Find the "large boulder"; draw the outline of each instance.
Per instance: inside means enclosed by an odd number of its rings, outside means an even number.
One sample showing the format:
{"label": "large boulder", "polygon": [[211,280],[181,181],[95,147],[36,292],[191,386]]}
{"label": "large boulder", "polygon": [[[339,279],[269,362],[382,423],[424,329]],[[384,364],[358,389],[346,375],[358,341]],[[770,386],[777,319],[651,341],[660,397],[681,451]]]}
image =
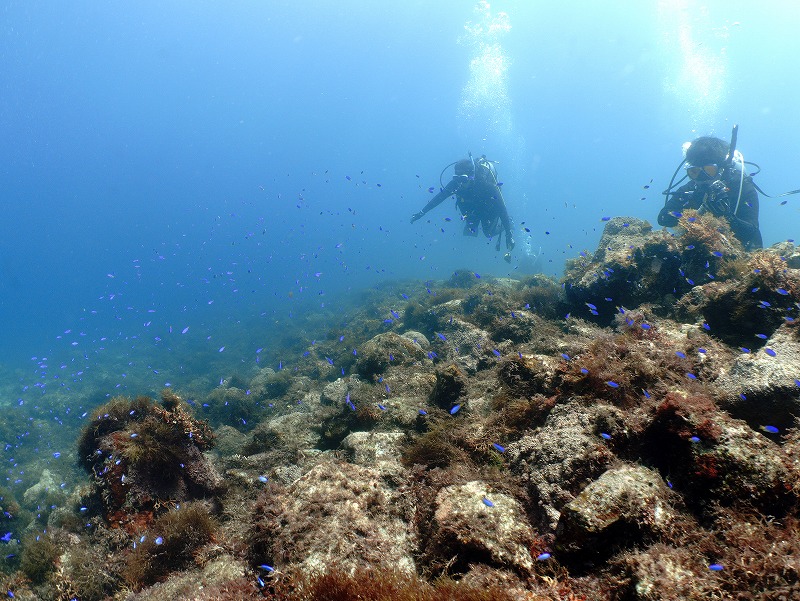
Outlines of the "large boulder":
{"label": "large boulder", "polygon": [[507,569],[525,575],[532,571],[534,561],[529,552],[535,536],[520,505],[512,496],[498,491],[492,491],[490,486],[480,480],[445,487],[440,490],[435,501],[435,509],[430,537],[426,547],[427,555],[435,555],[442,567],[455,557],[458,563],[449,567],[456,572],[465,572],[471,564],[485,564]]}
{"label": "large boulder", "polygon": [[585,488],[562,509],[556,536],[557,549],[565,554],[585,557],[609,555],[619,548],[633,545],[666,532],[676,520],[671,492],[658,473],[644,467],[635,465],[622,465],[610,469]]}
{"label": "large boulder", "polygon": [[562,508],[587,484],[603,473],[614,459],[614,455],[601,436],[602,425],[614,420],[623,421],[617,417],[618,410],[609,406],[585,406],[580,402],[576,400],[554,407],[542,427],[508,446],[507,452],[512,469],[528,487],[531,496],[542,512],[539,527],[544,531],[552,531],[556,528]]}
{"label": "large boulder", "polygon": [[352,572],[365,565],[378,569],[394,570],[411,575],[416,573],[413,555],[415,540],[409,524],[410,510],[405,497],[388,485],[379,470],[337,461],[321,462],[288,487],[269,486],[257,504],[254,522],[250,536],[252,560],[257,564],[267,564],[280,569],[295,568],[305,573],[326,572],[334,563],[341,571]]}

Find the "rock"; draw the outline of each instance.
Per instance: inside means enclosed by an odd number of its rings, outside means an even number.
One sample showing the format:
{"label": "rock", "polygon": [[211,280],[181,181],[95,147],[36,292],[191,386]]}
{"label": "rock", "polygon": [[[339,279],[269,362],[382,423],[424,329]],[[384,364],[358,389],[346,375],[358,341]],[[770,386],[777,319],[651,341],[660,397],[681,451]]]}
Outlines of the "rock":
{"label": "rock", "polygon": [[349,378],[339,378],[325,386],[322,391],[320,400],[323,405],[339,405],[345,403],[346,395],[350,388]]}
{"label": "rock", "polygon": [[726,413],[716,410],[707,397],[683,397],[670,393],[656,409],[656,416],[645,434],[645,446],[662,473],[668,474],[677,491],[684,493],[687,503],[695,507],[703,507],[715,503],[727,504],[743,502],[769,514],[780,515],[797,499],[791,485],[799,477],[777,445],[750,427],[746,422],[729,417]]}
{"label": "rock", "polygon": [[631,596],[626,598],[637,601],[704,601],[713,597],[714,592],[718,590],[718,583],[706,566],[699,562],[695,551],[684,548],[674,548],[659,542],[642,551],[630,553],[623,560],[624,575],[629,582],[627,588]]}
{"label": "rock", "polygon": [[454,362],[466,375],[474,375],[478,370],[486,348],[490,348],[490,337],[487,332],[467,321],[455,317],[447,322],[441,333],[446,339],[435,338],[433,347],[440,360],[448,360]]}
{"label": "rock", "polygon": [[248,434],[243,433],[229,425],[223,425],[215,430],[216,440],[215,451],[222,457],[228,457],[233,455],[242,454],[244,445],[248,442]]}
{"label": "rock", "polygon": [[440,490],[435,501],[436,507],[431,532],[431,539],[426,548],[427,554],[436,554],[444,564],[452,557],[458,557],[458,563],[450,567],[457,572],[466,571],[468,564],[483,563],[512,570],[528,575],[533,569],[533,561],[529,550],[534,538],[534,533],[528,522],[525,514],[516,499],[504,493],[492,490],[482,481],[471,481],[464,484],[451,485]]}
{"label": "rock", "polygon": [[599,434],[599,422],[608,415],[613,415],[619,410],[604,406],[585,407],[575,400],[553,408],[542,427],[508,446],[507,452],[512,470],[519,475],[528,488],[532,498],[537,502],[543,513],[539,527],[546,531],[554,531],[560,516],[560,511],[584,486],[604,472],[614,456]]}
{"label": "rock", "polygon": [[356,371],[363,377],[367,378],[385,372],[390,366],[409,365],[425,359],[425,354],[420,345],[393,332],[387,332],[378,335],[368,341],[358,349],[358,356],[355,367]]}
{"label": "rock", "polygon": [[300,449],[318,448],[320,443],[320,437],[318,429],[314,425],[311,414],[303,412],[294,412],[284,414],[261,423],[251,431],[248,442],[244,445],[243,452],[248,455],[264,452],[276,451],[293,455]]}
{"label": "rock", "polygon": [[675,514],[671,507],[669,490],[658,473],[641,466],[625,465],[609,469],[585,488],[563,508],[556,532],[556,548],[562,553],[584,557],[607,556],[619,548],[638,543],[645,539],[666,531],[675,520]]}
{"label": "rock", "polygon": [[430,348],[430,343],[428,339],[425,335],[420,332],[413,330],[409,330],[400,335],[404,338],[411,341],[425,351]]}
{"label": "rock", "polygon": [[557,368],[558,360],[552,357],[541,355],[524,355],[516,357],[512,357],[503,361],[498,371],[498,378],[513,396],[530,398],[536,394],[552,395],[555,391],[555,387],[559,381]]}
{"label": "rock", "polygon": [[347,452],[349,460],[354,464],[378,470],[384,477],[395,482],[399,482],[400,476],[406,472],[400,463],[401,455],[401,444],[405,437],[403,432],[353,432],[342,441],[341,449]]}
{"label": "rock", "polygon": [[[742,353],[734,360],[729,369],[715,383],[724,394],[720,404],[734,416],[745,420],[755,427],[767,424],[783,428],[793,425],[795,416],[800,415],[800,387],[796,382],[800,377],[800,341],[797,337],[796,328],[782,325],[766,343],[765,347],[757,351],[746,354]],[[774,350],[775,356],[768,354],[765,349]]]}
{"label": "rock", "polygon": [[326,461],[316,466],[289,486],[264,497],[257,505],[255,522],[251,536],[256,554],[255,561],[285,568],[292,567],[307,573],[318,571],[323,573],[334,564],[342,571],[352,573],[357,568],[367,565],[375,569],[395,570],[409,575],[415,574],[414,539],[409,527],[410,511],[405,497],[388,486],[378,470],[336,461]]}
{"label": "rock", "polygon": [[[659,302],[663,295],[681,287],[681,283],[688,288],[679,275],[680,260],[679,245],[676,239],[664,230],[652,232],[652,227],[647,221],[630,217],[615,217],[607,222],[598,247],[591,259],[585,256],[568,262],[564,288],[567,299],[573,306],[576,317],[590,318],[587,302],[596,307],[594,319],[606,322],[615,316],[617,306],[635,307],[646,302]],[[613,303],[603,303],[603,298],[613,298]]]}
{"label": "rock", "polygon": [[61,505],[65,500],[67,496],[65,491],[59,486],[49,469],[43,469],[38,482],[26,490],[23,494],[24,503],[31,508],[35,508],[38,506],[45,508],[57,505]]}
{"label": "rock", "polygon": [[430,395],[430,402],[439,407],[449,411],[454,404],[456,404],[465,392],[467,384],[465,376],[455,363],[451,363],[437,368],[435,373],[436,383]]}

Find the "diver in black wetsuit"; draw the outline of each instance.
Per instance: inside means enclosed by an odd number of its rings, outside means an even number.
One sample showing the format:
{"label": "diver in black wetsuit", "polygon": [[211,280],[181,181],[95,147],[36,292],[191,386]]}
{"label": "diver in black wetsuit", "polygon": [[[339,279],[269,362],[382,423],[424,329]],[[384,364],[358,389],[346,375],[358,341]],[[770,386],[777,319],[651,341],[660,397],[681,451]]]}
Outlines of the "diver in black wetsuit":
{"label": "diver in black wetsuit", "polygon": [[460,212],[465,223],[463,234],[469,236],[478,236],[479,226],[488,238],[498,236],[496,250],[500,249],[502,231],[506,232],[506,253],[503,259],[510,261],[510,251],[515,247],[510,221],[501,190],[497,180],[494,165],[483,156],[475,160],[470,153],[469,158],[454,162],[454,175],[450,182],[439,191],[422,209],[411,217],[411,223],[415,222],[450,196],[456,195],[456,205]]}
{"label": "diver in black wetsuit", "polygon": [[673,191],[672,184],[664,193],[668,198],[658,216],[658,224],[670,227],[677,225],[680,213],[687,209],[693,209],[727,219],[733,232],[747,251],[762,248],[762,238],[759,228],[759,199],[753,179],[745,173],[744,161],[735,148],[737,128],[733,129],[731,145],[723,140],[713,137],[701,137],[693,141],[687,149],[685,158],[673,176],[673,180],[682,166],[691,181]]}

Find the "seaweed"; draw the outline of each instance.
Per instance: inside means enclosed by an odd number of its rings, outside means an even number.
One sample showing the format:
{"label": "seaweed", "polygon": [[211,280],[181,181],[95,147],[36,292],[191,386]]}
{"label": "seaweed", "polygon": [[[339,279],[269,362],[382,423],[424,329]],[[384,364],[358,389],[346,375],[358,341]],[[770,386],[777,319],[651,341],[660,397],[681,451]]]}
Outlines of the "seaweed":
{"label": "seaweed", "polygon": [[124,578],[128,583],[137,588],[163,580],[173,571],[184,569],[191,565],[197,552],[205,545],[213,540],[217,529],[217,525],[208,508],[204,503],[187,503],[179,508],[169,511],[154,521],[147,533],[131,554],[124,571]]}

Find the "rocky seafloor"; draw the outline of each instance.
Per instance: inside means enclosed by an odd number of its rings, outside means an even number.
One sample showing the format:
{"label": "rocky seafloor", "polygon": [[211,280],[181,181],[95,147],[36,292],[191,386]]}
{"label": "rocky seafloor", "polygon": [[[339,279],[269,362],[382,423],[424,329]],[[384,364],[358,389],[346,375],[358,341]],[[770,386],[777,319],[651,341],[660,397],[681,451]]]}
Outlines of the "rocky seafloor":
{"label": "rocky seafloor", "polygon": [[[164,599],[177,600],[280,599],[775,600],[800,599],[800,539],[798,529],[800,477],[800,251],[790,242],[746,254],[722,221],[688,212],[678,236],[631,217],[609,220],[597,250],[570,261],[561,282],[537,274],[513,281],[457,271],[447,282],[427,282],[420,294],[401,294],[399,284],[371,290],[345,324],[325,324],[323,331],[290,332],[303,359],[290,368],[229,375],[220,386],[187,404],[187,391],[165,390],[161,399],[117,397],[96,410],[76,443],[76,455],[86,474],[85,484],[66,496],[47,472],[19,498],[3,495],[5,516],[31,515],[13,552],[18,559],[0,578],[1,589],[17,599]],[[353,345],[336,344],[345,333]]]}

